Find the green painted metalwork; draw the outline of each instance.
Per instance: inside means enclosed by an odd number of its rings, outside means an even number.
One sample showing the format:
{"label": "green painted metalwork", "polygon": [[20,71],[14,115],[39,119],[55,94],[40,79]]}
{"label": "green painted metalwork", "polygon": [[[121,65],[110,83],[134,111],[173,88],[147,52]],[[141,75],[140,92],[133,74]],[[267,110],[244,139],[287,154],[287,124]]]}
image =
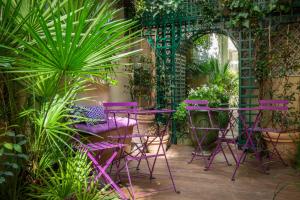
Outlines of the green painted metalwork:
{"label": "green painted metalwork", "polygon": [[[206,1],[196,0],[185,0],[180,7],[178,12],[153,18],[153,16],[145,14],[142,23],[144,27],[144,34],[152,48],[155,50],[156,56],[157,106],[161,108],[168,107],[174,109],[182,100],[186,98],[185,87],[185,71],[184,66],[176,63],[180,54],[178,48],[183,42],[196,39],[201,36],[210,33],[219,33],[229,36],[234,41],[239,53],[239,107],[247,107],[256,106],[258,98],[258,89],[255,78],[254,69],[254,42],[252,30],[234,30],[226,27],[226,19],[215,17],[217,12],[218,4],[217,0]],[[247,113],[247,123],[252,123],[256,113],[252,111]],[[175,123],[173,123],[173,129],[172,142],[176,144]],[[295,17],[288,16],[284,17],[280,17],[280,21],[287,19],[295,19]],[[257,2],[259,6],[266,6],[265,1],[259,0]],[[217,10],[206,11],[208,6]]]}

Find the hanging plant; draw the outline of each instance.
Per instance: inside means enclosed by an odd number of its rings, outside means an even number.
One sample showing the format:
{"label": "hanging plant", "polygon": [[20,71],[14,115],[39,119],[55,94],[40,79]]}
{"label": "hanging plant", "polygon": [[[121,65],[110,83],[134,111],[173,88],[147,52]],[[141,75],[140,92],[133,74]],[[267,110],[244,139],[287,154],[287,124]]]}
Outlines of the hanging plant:
{"label": "hanging plant", "polygon": [[184,0],[150,0],[152,1],[146,0],[135,0],[135,4],[136,12],[137,16],[141,16],[145,13],[147,13],[153,16],[154,17],[160,14],[162,15],[167,14],[169,14],[178,10],[179,6],[183,1]]}

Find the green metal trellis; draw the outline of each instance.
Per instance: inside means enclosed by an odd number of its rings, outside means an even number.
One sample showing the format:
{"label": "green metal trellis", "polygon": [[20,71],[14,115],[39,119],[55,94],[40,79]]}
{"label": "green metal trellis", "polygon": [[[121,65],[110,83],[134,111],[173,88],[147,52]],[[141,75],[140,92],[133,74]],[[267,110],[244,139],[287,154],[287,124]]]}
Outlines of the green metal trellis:
{"label": "green metal trellis", "polygon": [[[180,55],[178,48],[183,41],[191,40],[207,33],[219,33],[224,34],[232,38],[239,52],[239,107],[251,107],[256,105],[258,98],[258,88],[254,72],[254,44],[253,33],[251,29],[245,30],[236,30],[226,27],[226,19],[220,18],[214,18],[214,14],[208,16],[205,10],[208,3],[211,8],[218,8],[218,0],[205,1],[195,0],[185,0],[182,4],[177,12],[155,17],[145,14],[142,23],[144,27],[144,34],[152,48],[155,50],[156,58],[156,75],[157,107],[162,108],[170,108],[175,109],[180,102],[186,98],[185,85],[185,65],[178,63]],[[252,111],[247,113],[247,123],[252,123],[255,112]],[[172,143],[176,143],[176,130],[175,123],[173,123]],[[257,0],[258,6],[265,6],[265,0]],[[284,20],[284,17],[280,17],[280,21]],[[286,19],[292,19],[288,15]]]}

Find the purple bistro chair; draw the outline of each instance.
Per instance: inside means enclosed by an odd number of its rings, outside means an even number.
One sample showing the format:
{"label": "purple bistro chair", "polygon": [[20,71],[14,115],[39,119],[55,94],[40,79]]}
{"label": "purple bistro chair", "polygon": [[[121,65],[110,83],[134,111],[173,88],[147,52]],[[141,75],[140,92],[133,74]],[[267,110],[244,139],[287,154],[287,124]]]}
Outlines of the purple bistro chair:
{"label": "purple bistro chair", "polygon": [[[203,143],[205,139],[211,130],[219,131],[220,129],[213,126],[211,111],[210,107],[208,106],[209,102],[206,100],[186,100],[183,102],[187,104],[186,108],[188,115],[188,119],[191,132],[192,136],[194,137],[196,141],[196,145],[195,149],[192,153],[192,157],[189,163],[192,163],[195,158],[195,157],[199,157],[203,159],[205,163],[205,167],[209,166],[207,160],[209,160],[211,155],[205,155],[204,152],[203,147]],[[208,127],[198,127],[192,117],[192,114],[198,112],[207,113],[207,115],[209,119],[209,123]],[[198,133],[202,133],[200,137]]]}
{"label": "purple bistro chair", "polygon": [[[139,166],[141,160],[147,160],[147,164],[148,164],[148,160],[146,159],[153,158],[154,158],[151,169],[149,169],[150,175],[150,179],[154,178],[153,177],[153,174],[156,162],[158,157],[162,157],[165,159],[170,178],[172,183],[172,187],[175,192],[179,194],[180,193],[176,188],[172,173],[170,167],[166,154],[166,151],[163,145],[163,139],[167,132],[168,127],[169,127],[172,115],[173,111],[175,110],[170,110],[164,109],[166,110],[145,110],[133,111],[133,113],[135,113],[139,115],[145,115],[160,114],[169,115],[168,119],[167,117],[167,122],[165,123],[163,128],[161,128],[157,123],[157,129],[155,135],[153,135],[154,139],[150,140],[148,135],[146,136],[147,140],[146,139],[145,145],[149,145],[157,139],[159,139],[158,149],[156,153],[146,153],[142,153],[137,156],[138,155],[134,155],[128,154],[125,158],[125,165],[128,175],[129,182],[131,190],[131,197],[135,200],[136,196],[133,189],[130,173],[128,166],[131,161],[137,161]],[[160,152],[160,149],[162,149],[162,152]]]}
{"label": "purple bistro chair", "polygon": [[[172,186],[175,192],[179,193],[176,188],[170,168],[169,163],[167,159],[166,152],[163,145],[163,139],[166,134],[168,128],[170,124],[170,120],[173,112],[173,110],[137,110],[137,102],[111,102],[107,103],[103,103],[106,108],[106,112],[108,117],[111,115],[115,118],[118,116],[127,116],[128,121],[131,118],[137,120],[137,115],[145,115],[162,114],[169,115],[167,122],[164,126],[164,128],[160,128],[157,124],[157,129],[153,139],[151,141],[149,135],[145,134],[140,134],[138,126],[137,128],[138,134],[129,135],[125,133],[121,133],[117,136],[111,137],[119,142],[124,141],[125,138],[132,137],[136,137],[140,138],[141,143],[143,147],[138,147],[133,151],[138,151],[137,154],[133,154],[133,152],[127,153],[129,152],[122,151],[122,155],[116,164],[117,169],[116,174],[120,179],[120,171],[124,168],[126,169],[129,183],[130,187],[130,194],[133,199],[137,198],[136,197],[133,188],[132,180],[129,169],[129,163],[136,160],[138,164],[138,168],[142,160],[146,160],[147,165],[150,175],[150,179],[153,179],[153,174],[156,162],[158,157],[164,157],[166,162],[171,181],[172,181]],[[155,154],[150,154],[146,153],[147,149],[147,145],[153,143],[157,139],[159,139],[158,149]],[[147,159],[154,158],[151,168],[149,160]],[[125,163],[125,167],[120,165],[123,159]],[[146,137],[146,141],[142,140]],[[160,149],[162,149],[162,153],[160,153]]]}
{"label": "purple bistro chair", "polygon": [[[146,143],[147,145],[147,141],[144,141],[145,135],[141,134],[140,133],[137,121],[137,116],[138,106],[137,102],[105,102],[107,103],[103,103],[107,117],[107,122],[111,122],[110,118],[112,118],[114,122],[114,124],[108,124],[108,126],[114,126],[118,132],[118,135],[114,136],[109,136],[109,137],[112,141],[116,141],[119,143],[125,143],[126,139],[130,139],[135,138],[139,140],[141,144],[133,143],[134,142],[130,143],[133,144],[135,148],[129,152],[122,150],[121,154],[121,158],[116,163],[117,173],[116,171],[117,176],[119,176],[119,172],[123,169],[120,165],[121,163],[121,159],[125,157],[126,155],[130,155],[134,157],[136,157],[140,159],[136,168],[137,170],[139,169],[139,165],[141,161],[142,160],[140,155],[143,155],[145,158],[149,172],[152,174],[151,171],[150,165],[147,157],[144,156],[146,156],[147,148]],[[125,132],[124,132],[118,131],[118,123],[117,119],[120,119],[120,116],[122,116],[124,120],[122,121],[127,121],[127,127],[129,126],[131,121],[134,120],[136,123],[137,129],[137,133],[133,134],[128,134],[130,133],[126,132],[129,129],[125,129]]]}
{"label": "purple bistro chair", "polygon": [[[211,108],[212,113],[213,112],[225,112],[228,116],[228,122],[226,126],[224,127],[219,127],[220,129],[218,137],[216,143],[217,145],[212,152],[209,161],[208,166],[206,166],[205,170],[209,170],[215,157],[218,153],[222,152],[228,166],[231,166],[227,159],[224,149],[226,147],[228,148],[236,164],[238,162],[237,161],[236,157],[238,149],[237,140],[238,137],[234,135],[234,127],[238,124],[238,120],[234,113],[236,110],[237,112],[237,108]],[[235,154],[232,148],[232,144],[234,146],[235,150]],[[225,146],[222,145],[224,144]]]}
{"label": "purple bistro chair", "polygon": [[[275,123],[270,120],[272,119],[270,119],[267,124],[262,126],[267,126],[265,127],[260,128],[257,131],[263,132],[264,135],[272,145],[272,150],[268,152],[269,154],[269,159],[271,159],[273,155],[277,156],[279,160],[283,163],[283,165],[287,166],[287,165],[281,156],[277,148],[278,141],[283,131],[284,130],[278,127],[279,126],[284,126],[284,122],[281,120],[278,125],[275,121]],[[273,115],[281,115],[280,119],[285,118],[287,118],[287,114],[289,101],[287,100],[260,100],[259,103],[259,107],[261,108],[262,112],[262,116],[263,118],[264,111],[273,113],[271,114]],[[271,138],[269,132],[274,132],[278,133],[278,136],[275,141]],[[268,127],[271,125],[273,127]]]}
{"label": "purple bistro chair", "polygon": [[[108,142],[98,142],[94,143],[90,143],[86,144],[81,143],[77,145],[76,146],[77,149],[87,154],[88,157],[92,162],[94,169],[95,176],[93,181],[96,183],[97,182],[102,178],[105,184],[106,184],[110,185],[113,189],[119,196],[122,200],[128,199],[125,194],[122,190],[114,181],[106,171],[107,171],[107,169],[113,162],[121,149],[124,149],[125,145],[123,144],[114,143]],[[111,157],[107,158],[105,164],[100,164],[99,162],[103,154],[108,151],[112,152],[111,153]]]}
{"label": "purple bistro chair", "polygon": [[[258,132],[265,132],[267,137],[269,138],[271,143],[273,147],[271,154],[276,154],[282,163],[286,165],[279,153],[276,147],[278,140],[274,142],[270,138],[269,132],[278,132],[280,137],[281,131],[276,128],[270,127],[260,127],[263,117],[263,112],[277,112],[285,114],[288,109],[287,105],[289,101],[285,100],[259,100],[259,107],[245,108],[239,108],[239,117],[242,124],[242,132],[246,137],[246,141],[244,145],[243,143],[242,149],[243,151],[241,155],[237,160],[237,164],[232,176],[232,179],[234,182],[236,173],[241,164],[246,160],[247,153],[251,151],[248,150],[252,150],[256,156],[256,159],[260,161],[260,165],[262,168],[263,172],[267,173],[263,163],[262,162],[261,152],[258,150],[256,145],[254,141],[254,135]],[[244,111],[258,111],[255,118],[254,122],[250,125],[246,123],[246,118],[242,112]]]}

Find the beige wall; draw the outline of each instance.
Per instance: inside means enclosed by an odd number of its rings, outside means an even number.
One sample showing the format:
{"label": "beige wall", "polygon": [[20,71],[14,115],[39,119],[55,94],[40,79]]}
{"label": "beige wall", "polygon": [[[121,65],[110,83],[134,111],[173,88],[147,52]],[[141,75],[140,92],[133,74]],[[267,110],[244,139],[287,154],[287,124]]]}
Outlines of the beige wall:
{"label": "beige wall", "polygon": [[130,94],[127,88],[126,89],[126,85],[128,85],[128,75],[126,71],[125,73],[125,67],[121,67],[116,71],[116,75],[114,78],[117,82],[117,84],[115,86],[111,85],[108,90],[109,94],[109,101],[115,102],[126,101],[131,101]]}
{"label": "beige wall", "polygon": [[[85,92],[78,94],[78,99],[86,98],[84,100],[80,100],[78,103],[78,104],[83,105],[96,105],[100,103],[98,102],[105,102],[110,100],[109,97],[109,86],[107,85],[94,84],[90,84]],[[86,99],[87,98],[89,99]]]}

